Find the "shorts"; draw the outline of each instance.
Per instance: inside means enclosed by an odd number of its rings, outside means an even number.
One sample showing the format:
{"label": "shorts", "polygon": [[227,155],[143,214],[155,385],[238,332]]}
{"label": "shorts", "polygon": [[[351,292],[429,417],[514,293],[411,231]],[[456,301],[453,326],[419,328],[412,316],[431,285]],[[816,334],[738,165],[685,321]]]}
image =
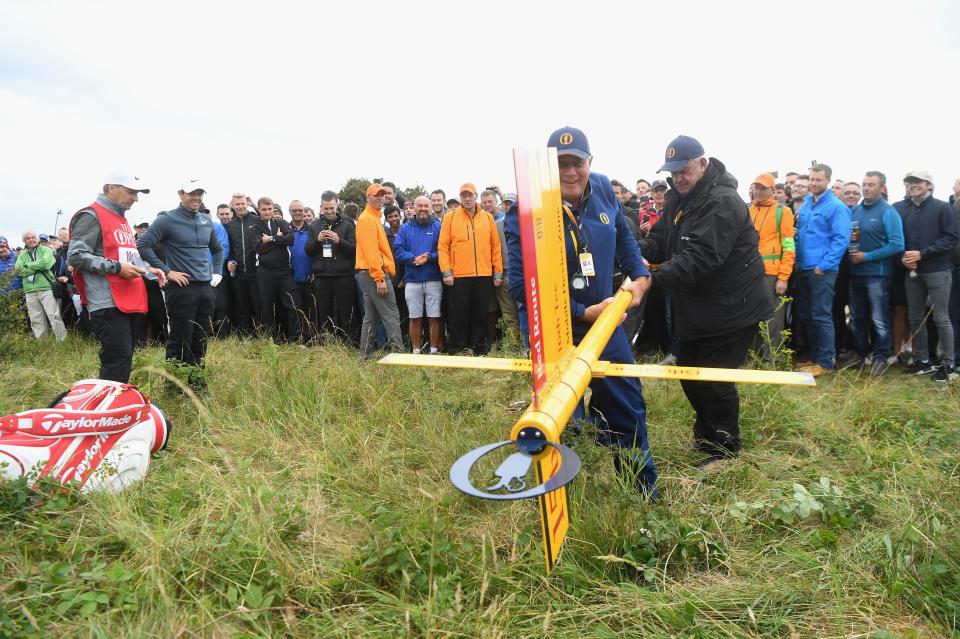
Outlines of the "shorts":
{"label": "shorts", "polygon": [[429,318],[439,318],[441,314],[442,285],[440,281],[428,281],[424,282],[406,282],[403,288],[410,319],[420,319],[425,315]]}

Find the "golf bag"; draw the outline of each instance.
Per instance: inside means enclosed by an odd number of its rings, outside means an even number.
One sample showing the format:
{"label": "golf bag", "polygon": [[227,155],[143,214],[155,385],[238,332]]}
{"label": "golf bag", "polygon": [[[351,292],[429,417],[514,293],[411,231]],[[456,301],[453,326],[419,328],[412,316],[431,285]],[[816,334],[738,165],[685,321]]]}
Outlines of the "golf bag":
{"label": "golf bag", "polygon": [[105,380],[89,379],[80,381],[53,401],[48,408],[31,410],[0,417],[0,479],[15,479],[25,475],[32,481],[48,476],[63,485],[73,484],[84,492],[97,491],[116,492],[144,477],[148,469],[151,454],[166,447],[171,426],[163,412],[148,399],[136,386]]}

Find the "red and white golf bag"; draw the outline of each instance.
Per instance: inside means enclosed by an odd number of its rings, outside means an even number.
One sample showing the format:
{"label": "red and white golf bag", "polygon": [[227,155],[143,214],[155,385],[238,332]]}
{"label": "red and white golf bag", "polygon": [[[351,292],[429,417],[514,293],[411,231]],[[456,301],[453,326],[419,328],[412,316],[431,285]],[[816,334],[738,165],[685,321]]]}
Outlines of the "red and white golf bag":
{"label": "red and white golf bag", "polygon": [[116,492],[144,477],[148,469],[151,453],[165,448],[171,427],[166,417],[136,386],[106,380],[90,379],[80,381],[58,398],[47,409],[37,409],[0,417],[0,478],[13,479],[26,475],[34,481],[38,478],[49,477],[64,485],[72,483],[85,492],[96,491]]}

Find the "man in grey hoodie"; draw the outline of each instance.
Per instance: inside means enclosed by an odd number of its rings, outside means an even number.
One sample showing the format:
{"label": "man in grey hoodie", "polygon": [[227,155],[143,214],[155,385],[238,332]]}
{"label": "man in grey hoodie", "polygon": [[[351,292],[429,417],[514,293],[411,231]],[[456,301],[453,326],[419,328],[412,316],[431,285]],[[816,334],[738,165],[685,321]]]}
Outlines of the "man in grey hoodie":
{"label": "man in grey hoodie", "polygon": [[148,230],[142,234],[137,243],[138,249],[145,260],[161,269],[169,280],[164,292],[169,325],[165,358],[197,368],[189,372],[189,383],[197,390],[205,390],[205,383],[198,369],[202,368],[216,300],[215,288],[222,280],[223,248],[217,236],[209,213],[205,211],[202,200],[205,190],[199,180],[187,180],[179,190],[180,206],[173,210],[160,213]]}

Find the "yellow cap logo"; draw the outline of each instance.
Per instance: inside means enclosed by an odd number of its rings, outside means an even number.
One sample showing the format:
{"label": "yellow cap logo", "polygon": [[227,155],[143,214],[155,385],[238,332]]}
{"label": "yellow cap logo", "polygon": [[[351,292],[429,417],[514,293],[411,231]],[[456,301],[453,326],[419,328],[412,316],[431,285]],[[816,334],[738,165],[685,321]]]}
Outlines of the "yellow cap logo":
{"label": "yellow cap logo", "polygon": [[560,143],[564,145],[570,145],[573,141],[573,137],[571,133],[567,132],[562,134],[559,139]]}
{"label": "yellow cap logo", "polygon": [[601,212],[599,216],[600,219],[603,224],[609,224],[610,222],[608,215],[604,212]]}
{"label": "yellow cap logo", "polygon": [[671,147],[667,149],[666,154],[666,159],[669,160],[673,158],[676,154],[676,150],[672,147]]}

